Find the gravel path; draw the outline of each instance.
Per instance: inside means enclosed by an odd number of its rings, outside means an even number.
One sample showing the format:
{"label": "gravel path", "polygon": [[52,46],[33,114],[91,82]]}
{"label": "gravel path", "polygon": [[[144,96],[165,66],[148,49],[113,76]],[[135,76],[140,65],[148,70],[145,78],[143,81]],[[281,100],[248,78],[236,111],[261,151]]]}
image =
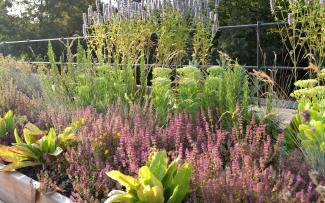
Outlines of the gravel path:
{"label": "gravel path", "polygon": [[[291,121],[296,114],[297,112],[297,110],[282,108],[273,108],[272,111],[273,116],[273,120],[276,121],[275,125],[281,129],[285,129],[288,124],[290,124]],[[262,119],[266,114],[266,108],[264,107],[252,106],[251,109],[257,113]]]}

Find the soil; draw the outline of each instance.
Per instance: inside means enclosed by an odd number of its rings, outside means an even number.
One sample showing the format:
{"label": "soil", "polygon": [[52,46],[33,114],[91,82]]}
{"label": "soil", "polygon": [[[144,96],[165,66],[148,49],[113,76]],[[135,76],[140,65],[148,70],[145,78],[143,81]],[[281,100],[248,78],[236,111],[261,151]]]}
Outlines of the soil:
{"label": "soil", "polygon": [[[67,197],[70,197],[73,191],[73,187],[72,184],[67,175],[63,174],[59,174],[61,175],[54,177],[50,175],[50,178],[54,181],[55,181],[58,188],[57,188],[55,192],[57,192]],[[41,166],[38,166],[34,167],[29,167],[18,169],[17,171],[33,179],[34,180],[39,181],[37,175],[38,174],[43,170],[43,167]]]}
{"label": "soil", "polygon": [[24,174],[25,175],[35,180],[38,180],[37,175],[42,169],[42,166],[36,166],[34,167],[29,167],[18,169],[17,171]]}

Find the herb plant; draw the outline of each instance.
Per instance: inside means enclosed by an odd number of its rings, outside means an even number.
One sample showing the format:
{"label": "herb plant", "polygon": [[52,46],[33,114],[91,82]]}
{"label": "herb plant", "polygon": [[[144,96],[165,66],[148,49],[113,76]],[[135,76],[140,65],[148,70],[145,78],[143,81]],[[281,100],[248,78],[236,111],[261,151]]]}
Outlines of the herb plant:
{"label": "herb plant", "polygon": [[166,152],[162,151],[160,152],[156,152],[148,158],[147,164],[139,169],[139,178],[137,179],[123,174],[118,171],[111,171],[107,173],[108,176],[117,181],[122,185],[126,187],[127,192],[114,190],[110,192],[109,197],[105,202],[141,202],[146,203],[153,202],[162,203],[166,202],[171,203],[181,203],[190,189],[190,180],[192,172],[190,165],[186,163],[179,167],[179,159],[174,160],[168,167],[168,160]]}
{"label": "herb plant", "polygon": [[12,111],[8,111],[2,118],[0,115],[0,139],[13,132],[15,127],[15,116]]}
{"label": "herb plant", "polygon": [[53,128],[50,129],[48,133],[41,130],[36,126],[30,123],[26,125],[23,131],[23,139],[19,137],[17,130],[15,130],[15,137],[16,141],[12,146],[8,146],[0,145],[0,153],[1,151],[0,159],[8,163],[10,163],[0,170],[0,171],[5,172],[13,171],[20,168],[31,166],[35,166],[44,163],[46,158],[54,157],[60,155],[66,147],[71,145],[75,140],[75,133],[78,129],[82,123],[82,120],[73,122],[69,127],[67,127],[62,134],[57,135]]}
{"label": "herb plant", "polygon": [[325,86],[320,85],[324,82],[323,75],[325,71],[323,70],[318,70],[317,76],[318,75],[317,79],[310,79],[297,81],[295,85],[298,89],[294,91],[291,95],[297,99],[298,103],[298,114],[294,117],[292,121],[286,130],[287,134],[287,139],[289,146],[292,140],[301,150],[309,161],[313,168],[318,170],[322,170],[325,166],[325,120]]}

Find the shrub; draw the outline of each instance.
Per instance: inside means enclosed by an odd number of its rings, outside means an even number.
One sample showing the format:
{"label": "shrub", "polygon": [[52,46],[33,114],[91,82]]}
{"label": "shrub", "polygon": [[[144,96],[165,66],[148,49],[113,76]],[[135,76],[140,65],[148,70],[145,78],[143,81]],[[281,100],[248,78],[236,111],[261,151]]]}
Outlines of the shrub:
{"label": "shrub", "polygon": [[295,85],[298,89],[294,91],[291,95],[297,99],[298,103],[298,114],[294,117],[292,121],[286,130],[287,134],[287,138],[288,144],[292,144],[292,142],[299,147],[310,163],[313,168],[317,170],[324,171],[325,163],[325,94],[325,87],[321,84],[325,81],[322,77],[323,69],[321,72],[318,67],[315,70],[318,76],[317,79],[300,80],[295,83]]}
{"label": "shrub", "polygon": [[[153,71],[153,91],[152,98],[154,107],[158,114],[163,118],[167,117],[167,112],[183,112],[198,113],[201,107],[203,107],[207,113],[209,108],[211,111],[219,113],[214,115],[222,116],[222,126],[226,128],[230,128],[238,124],[238,120],[235,118],[242,116],[245,121],[249,120],[250,114],[248,111],[248,106],[250,103],[250,96],[248,76],[245,70],[236,63],[233,65],[231,61],[227,61],[225,67],[211,67],[207,69],[207,74],[203,74],[200,69],[191,66],[182,68],[176,68],[177,73],[176,78],[172,85],[170,80],[171,74],[171,69],[155,68]],[[216,116],[212,119],[217,119]]]}
{"label": "shrub", "polygon": [[126,110],[118,106],[116,106],[109,110],[106,115],[98,114],[92,109],[85,109],[74,113],[73,117],[81,117],[85,119],[85,125],[81,130],[78,136],[79,143],[76,148],[72,148],[68,149],[65,157],[68,163],[67,173],[72,182],[74,189],[74,198],[90,201],[103,199],[114,186],[113,182],[104,174],[113,169],[132,175],[136,173],[139,167],[145,164],[153,142],[151,136],[155,134],[155,130],[153,122],[153,112],[144,112],[140,106],[133,106],[130,110]]}
{"label": "shrub", "polygon": [[[298,171],[290,170],[289,166],[294,162],[288,163],[278,162],[280,145],[284,135],[280,134],[277,140],[273,140],[266,133],[265,125],[256,125],[253,120],[246,128],[245,133],[243,128],[240,131],[234,130],[230,134],[220,130],[214,131],[206,130],[207,137],[201,132],[201,136],[191,137],[191,147],[184,147],[186,160],[193,166],[194,173],[192,183],[197,192],[192,192],[192,198],[196,198],[203,199],[204,202],[263,202],[290,201],[297,202],[316,201],[319,197],[308,176],[304,176],[308,171],[308,167],[303,174]],[[298,166],[302,167],[301,162]]]}
{"label": "shrub", "polygon": [[11,110],[16,114],[19,115],[26,115],[29,121],[34,122],[36,118],[39,111],[42,107],[40,100],[32,98],[30,98],[26,95],[18,90],[17,87],[12,80],[10,81],[5,82],[7,83],[1,83],[0,86],[0,109],[3,113],[4,112]]}
{"label": "shrub", "polygon": [[158,128],[154,123],[154,114],[150,108],[143,109],[136,104],[130,109],[116,105],[105,114],[100,114],[90,108],[79,110],[73,113],[71,118],[85,118],[85,124],[77,135],[78,145],[74,148],[69,148],[65,154],[67,174],[73,187],[72,198],[76,201],[98,202],[104,199],[112,189],[122,189],[105,175],[106,171],[118,170],[122,173],[136,176],[138,169],[147,163],[147,158],[151,153],[153,148],[160,150],[166,150],[168,156],[171,160],[179,157],[181,163],[188,162],[194,168],[191,183],[192,192],[189,201],[220,201],[224,202],[239,201],[249,202],[262,201],[291,201],[300,202],[317,200],[319,196],[308,175],[309,168],[301,158],[301,154],[297,154],[287,157],[279,153],[282,134],[275,140],[266,133],[265,124],[257,125],[253,119],[244,129],[242,121],[238,123],[238,127],[233,129],[229,132],[221,130],[219,122],[214,122],[212,112],[208,111],[207,117],[203,108],[197,116],[187,113],[171,114],[168,124],[163,128]]}

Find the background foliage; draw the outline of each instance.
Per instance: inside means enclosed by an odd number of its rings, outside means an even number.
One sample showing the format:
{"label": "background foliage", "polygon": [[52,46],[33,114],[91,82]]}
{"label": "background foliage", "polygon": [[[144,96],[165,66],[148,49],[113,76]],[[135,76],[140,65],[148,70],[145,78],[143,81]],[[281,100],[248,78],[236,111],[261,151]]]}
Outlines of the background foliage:
{"label": "background foliage", "polygon": [[[82,34],[82,13],[87,10],[88,4],[95,4],[95,1],[87,0],[70,0],[72,1],[65,0],[61,1],[55,0],[40,0],[35,3],[29,1],[9,0],[0,0],[0,41],[4,41],[24,39],[34,39],[41,38],[80,35]],[[218,32],[214,40],[213,53],[210,60],[215,63],[215,54],[217,50],[222,50],[231,54],[232,58],[239,58],[239,64],[255,65],[256,61],[256,38],[254,29],[235,30]],[[273,22],[274,20],[271,14],[268,1],[258,0],[247,1],[239,0],[231,1],[220,1],[219,12],[220,25],[231,25],[251,23],[256,23],[257,21],[268,22]],[[46,57],[47,47],[42,43],[29,44],[33,51],[25,45],[12,45],[8,47],[10,54],[17,56],[27,56],[35,59],[38,56],[42,58]],[[279,56],[283,55],[283,50],[280,49],[280,43],[276,36],[267,31],[266,36],[262,38],[262,50],[265,54],[266,64],[273,64],[274,55],[272,51],[275,51]],[[20,15],[13,16],[8,14],[9,9],[16,9],[12,6],[17,6],[18,3],[25,8]],[[61,43],[57,42],[52,44],[57,57],[61,54],[63,47]]]}

